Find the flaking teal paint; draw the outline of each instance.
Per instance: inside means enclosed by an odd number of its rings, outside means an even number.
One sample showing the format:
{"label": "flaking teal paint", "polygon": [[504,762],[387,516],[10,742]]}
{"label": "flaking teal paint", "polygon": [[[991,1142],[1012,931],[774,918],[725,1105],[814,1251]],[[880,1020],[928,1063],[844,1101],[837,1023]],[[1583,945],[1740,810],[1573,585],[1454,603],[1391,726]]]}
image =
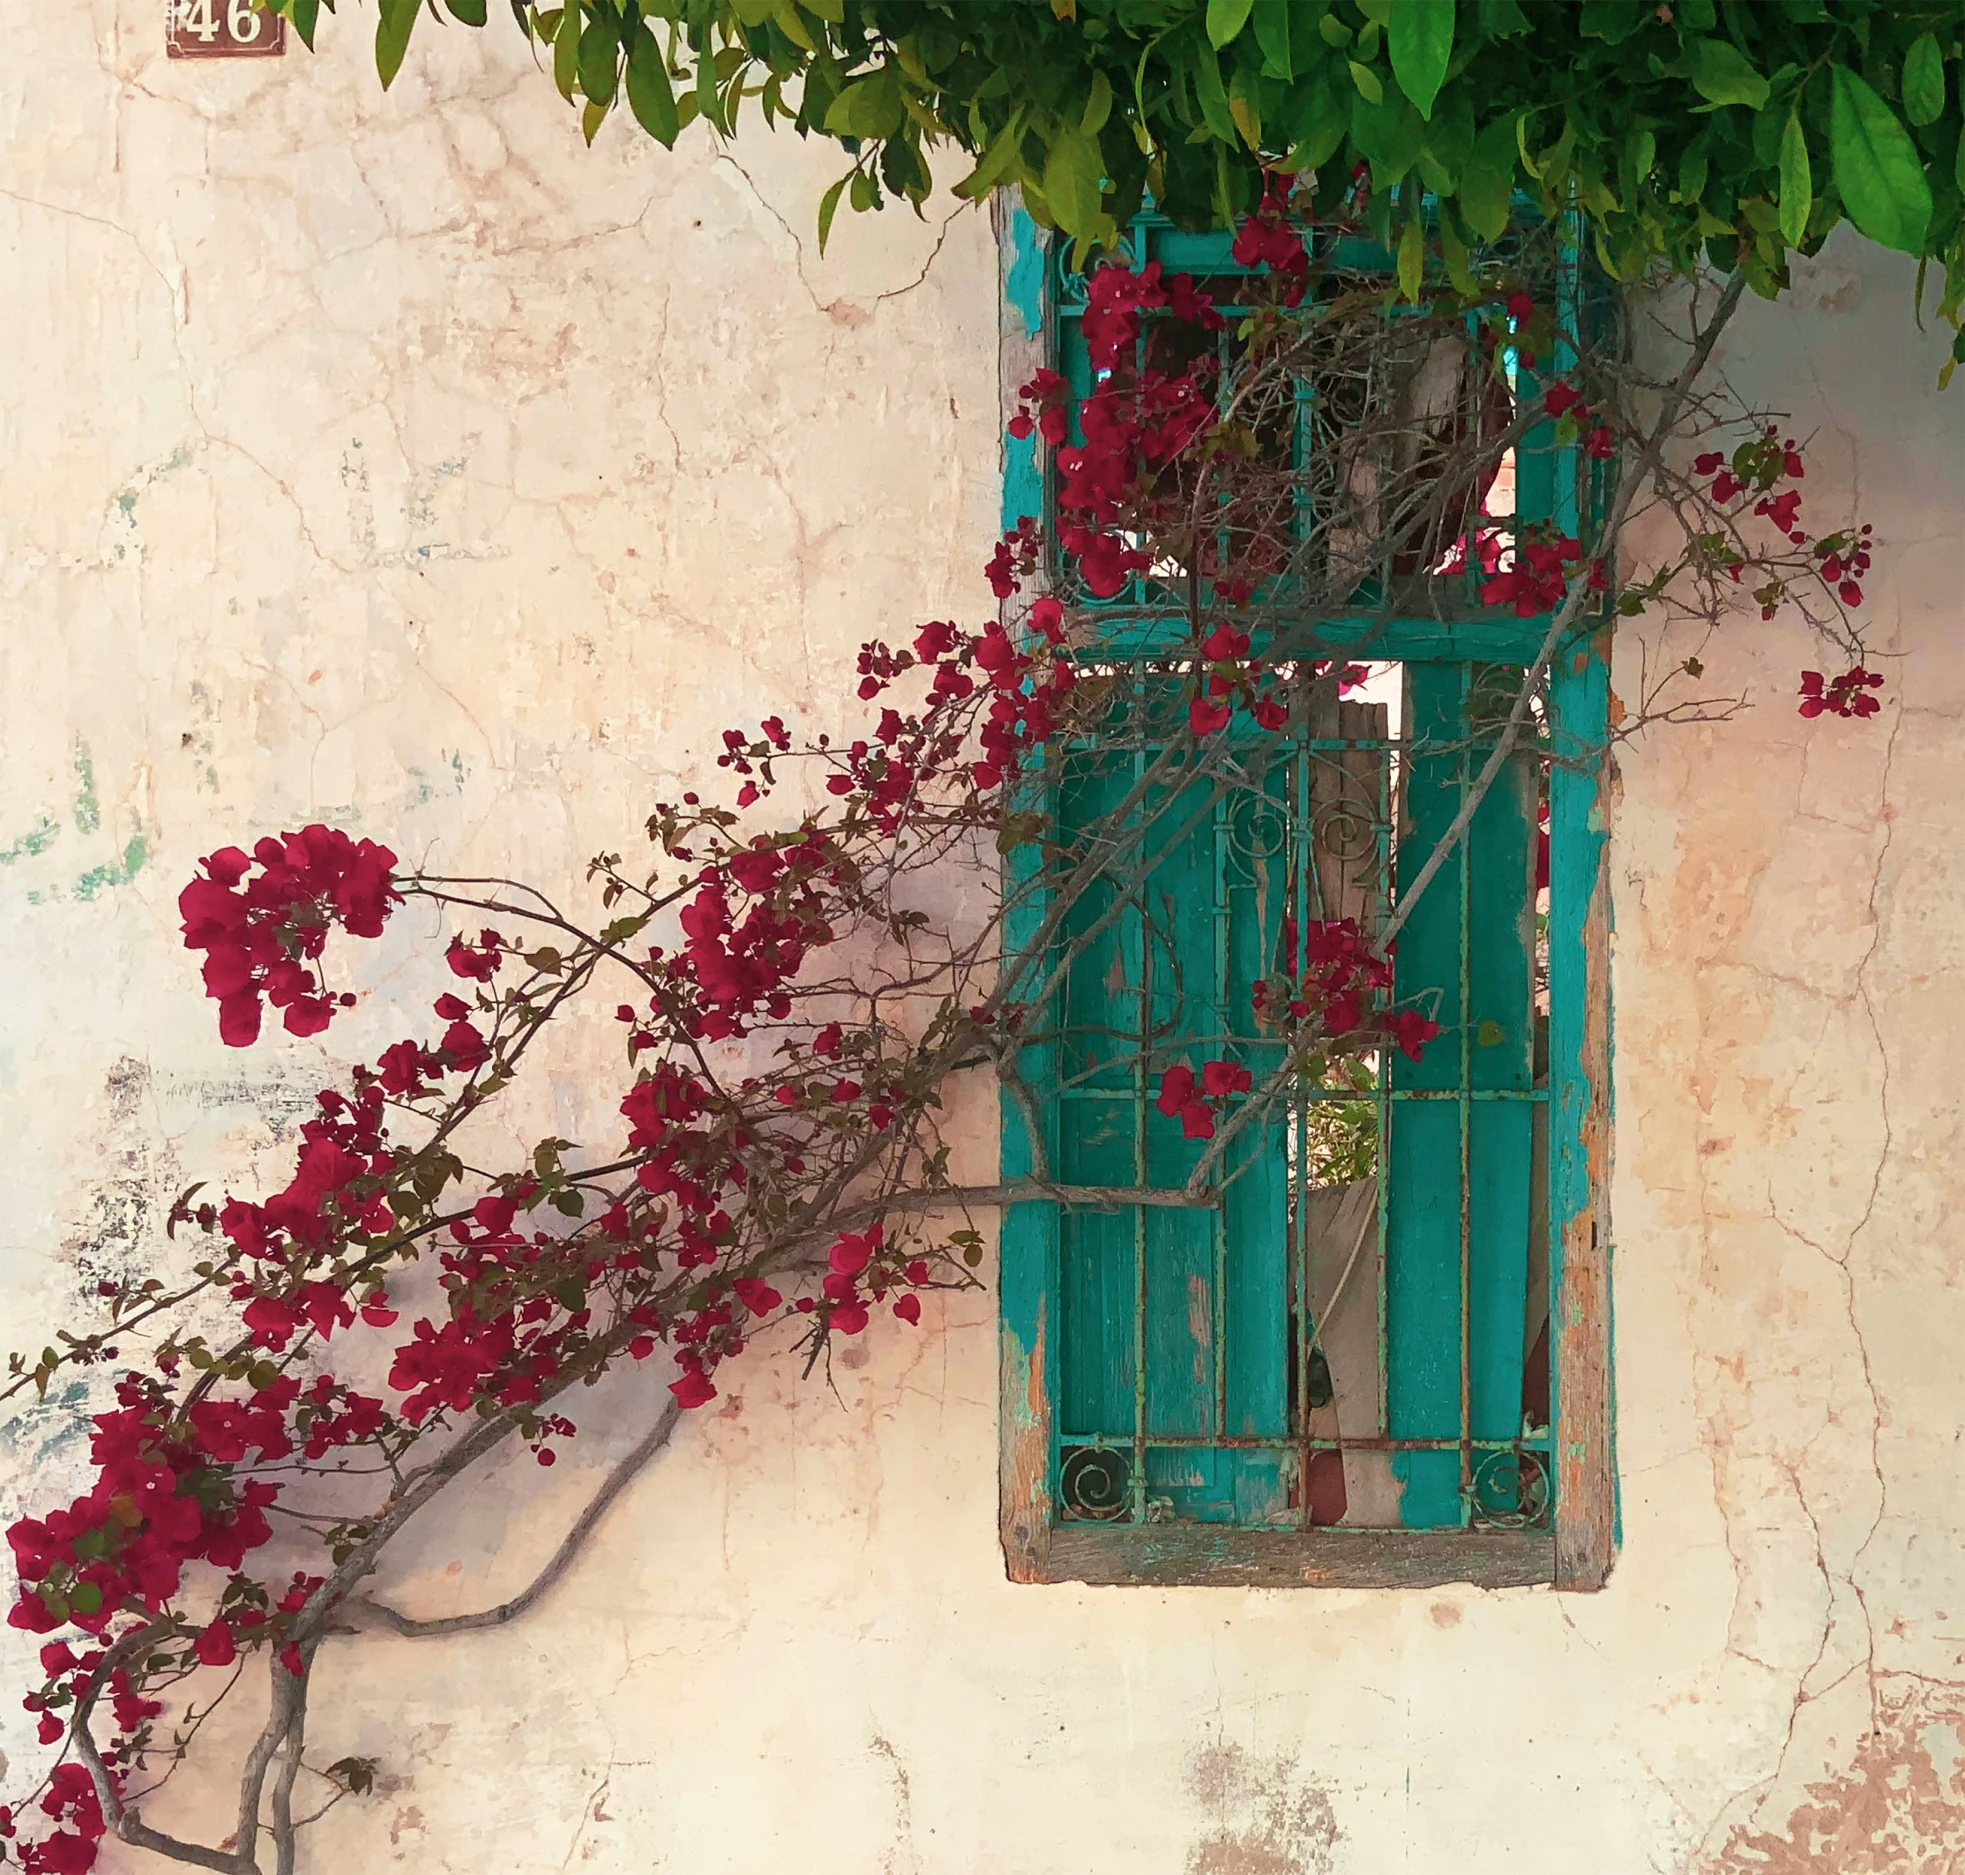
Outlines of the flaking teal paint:
{"label": "flaking teal paint", "polygon": [[[1054,1476],[1057,1462],[1051,1405],[1058,1397],[1057,1335],[1043,1333],[1047,1298],[1058,1291],[1059,1206],[1032,1202],[1006,1207],[999,1234],[999,1313],[1006,1413],[1014,1399],[1019,1423],[1000,1428],[1005,1451],[1020,1437],[1036,1437],[1046,1443],[1045,1477]],[[1053,1138],[1031,1141],[1021,1108],[1007,1091],[1001,1101],[1000,1174],[1006,1181],[1030,1175],[1041,1160],[1056,1163],[1056,1049],[1047,1043],[1021,1049],[1017,1068]],[[1021,207],[1011,210],[1004,236],[1009,251],[1003,287],[1009,311],[1021,321],[1026,338],[1038,338],[1047,328],[1047,257],[1041,233]],[[1028,845],[1014,848],[1005,859],[1006,947],[1012,956],[1024,953],[1040,932],[1045,912],[1037,848]],[[1004,437],[1002,523],[1013,529],[1022,516],[1042,517],[1043,478],[1034,440]],[[1048,782],[1041,773],[1027,781],[1025,806],[1047,806]],[[1037,1503],[1005,1507],[1006,1515],[1049,1516],[1048,1490],[1040,1490]],[[1033,1358],[1043,1362],[1034,1389],[1023,1382]],[[1036,1423],[1024,1403],[1033,1392],[1040,1403],[1041,1423]]]}

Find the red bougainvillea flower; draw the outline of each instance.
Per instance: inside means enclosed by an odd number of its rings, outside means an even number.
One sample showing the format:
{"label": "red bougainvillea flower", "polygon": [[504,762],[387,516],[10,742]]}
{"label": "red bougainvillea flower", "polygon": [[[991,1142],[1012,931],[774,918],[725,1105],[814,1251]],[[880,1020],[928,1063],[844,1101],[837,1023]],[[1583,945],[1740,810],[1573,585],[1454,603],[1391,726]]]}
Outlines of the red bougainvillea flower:
{"label": "red bougainvillea flower", "polygon": [[1802,672],[1798,713],[1806,719],[1828,714],[1846,718],[1862,718],[1877,714],[1881,703],[1871,692],[1882,687],[1884,680],[1880,674],[1856,666],[1829,681],[1818,671]]}
{"label": "red bougainvillea flower", "polygon": [[695,1368],[685,1368],[678,1378],[670,1384],[669,1389],[680,1407],[688,1410],[704,1405],[717,1396],[717,1390],[706,1374]]}
{"label": "red bougainvillea flower", "polygon": [[1246,1067],[1224,1060],[1211,1060],[1204,1064],[1202,1075],[1202,1089],[1209,1097],[1221,1097],[1249,1091],[1252,1083],[1250,1071]]}
{"label": "red bougainvillea flower", "polygon": [[320,1033],[339,1004],[352,999],[328,997],[317,965],[329,930],[337,926],[358,937],[379,937],[385,920],[402,896],[393,883],[396,854],[370,840],[355,841],[342,831],[317,824],[257,843],[251,855],[235,847],[222,848],[202,861],[203,875],[186,886],[179,899],[185,947],[204,952],[205,992],[219,1002],[221,1039],[229,1046],[247,1046],[258,1037],[264,1002],[282,1010],[284,1027],[297,1037]]}
{"label": "red bougainvillea flower", "polygon": [[231,1626],[222,1617],[213,1620],[199,1635],[194,1645],[194,1653],[201,1664],[213,1667],[221,1667],[231,1664],[236,1657],[237,1651]]}

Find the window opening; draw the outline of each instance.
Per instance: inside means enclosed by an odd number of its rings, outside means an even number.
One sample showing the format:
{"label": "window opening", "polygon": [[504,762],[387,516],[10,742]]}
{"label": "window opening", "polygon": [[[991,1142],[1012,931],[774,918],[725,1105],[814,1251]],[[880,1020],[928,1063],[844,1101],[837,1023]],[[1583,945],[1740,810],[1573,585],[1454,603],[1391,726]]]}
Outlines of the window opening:
{"label": "window opening", "polygon": [[[1284,1580],[1600,1580],[1608,1561],[1607,1322],[1586,1157],[1604,1105],[1583,1059],[1606,1017],[1583,936],[1602,836],[1594,805],[1604,692],[1600,655],[1562,662],[1523,742],[1398,934],[1390,999],[1441,1024],[1419,1056],[1335,1039],[1221,1161],[1221,1207],[1022,1205],[1005,1222],[1006,1363],[1005,1536],[1013,1573],[1113,1580],[1242,1580],[1273,1566]],[[1101,733],[1051,755],[1047,802],[1062,847],[1124,808],[1145,857],[1129,885],[1107,880],[1071,907],[1060,933],[1074,957],[1027,1042],[1052,1174],[1063,1184],[1180,1191],[1206,1148],[1155,1107],[1157,1078],[1171,1062],[1226,1057],[1262,1085],[1284,1058],[1258,989],[1284,990],[1327,920],[1380,934],[1485,760],[1548,622],[1483,611],[1473,584],[1510,563],[1523,528],[1573,521],[1586,466],[1542,423],[1493,450],[1535,385],[1511,346],[1497,359],[1471,323],[1464,343],[1423,328],[1347,370],[1306,349],[1292,383],[1249,417],[1253,451],[1278,469],[1272,489],[1226,523],[1277,540],[1268,614],[1359,646],[1343,696],[1308,682],[1284,732],[1250,732],[1246,765],[1143,787],[1182,707],[1188,581],[1207,576],[1205,545],[1163,558],[1103,601],[1056,564],[1054,587],[1102,621],[1079,672],[1105,702]],[[1184,236],[1148,215],[1134,231],[1140,254],[1201,275],[1223,305],[1236,295],[1225,239]],[[1049,356],[1080,399],[1093,387],[1077,328],[1084,288],[1052,259]],[[1342,238],[1324,248],[1323,297],[1382,283],[1390,258]],[[1471,437],[1489,463],[1408,524],[1398,509]],[[1240,358],[1232,322],[1213,342],[1227,396]],[[1146,320],[1141,353],[1196,337]],[[1006,1173],[1028,1160],[1019,1118],[1007,1119]],[[1241,1538],[1312,1544],[1277,1556]],[[1573,1326],[1551,1334],[1558,1296]]]}

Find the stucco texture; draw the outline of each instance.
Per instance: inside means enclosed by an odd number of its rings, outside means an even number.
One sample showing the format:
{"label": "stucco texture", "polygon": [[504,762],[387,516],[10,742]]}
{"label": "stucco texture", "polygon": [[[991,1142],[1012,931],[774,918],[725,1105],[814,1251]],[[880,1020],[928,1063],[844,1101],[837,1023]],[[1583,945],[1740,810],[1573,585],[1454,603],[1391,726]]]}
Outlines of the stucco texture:
{"label": "stucco texture", "polygon": [[[1957,1064],[1965,1058],[1965,668],[1958,661],[1965,390],[1933,391],[1942,342],[1913,328],[1910,270],[1838,241],[1781,307],[1748,307],[1724,357],[1739,389],[1794,413],[1824,524],[1855,502],[1879,530],[1871,606],[1890,698],[1872,723],[1801,722],[1790,695],[1811,648],[1786,627],[1743,623],[1704,651],[1709,691],[1752,693],[1734,721],[1652,731],[1622,751],[1616,821],[1616,1301],[1621,1560],[1600,1595],[1092,1590],[1008,1585],[995,1537],[996,1333],[986,1293],[881,1332],[809,1383],[763,1352],[613,1510],[586,1562],[524,1623],[453,1641],[348,1640],[323,1652],[310,1734],[318,1760],[374,1755],[381,1783],[311,1832],[303,1868],[492,1875],[671,1870],[696,1875],[1455,1875],[1965,1868],[1965,1597]],[[107,1272],[168,1263],[161,1214],[193,1177],[249,1188],[276,1169],[311,1087],[438,991],[434,924],[404,919],[362,968],[363,1007],[324,1042],[224,1052],[175,931],[175,893],[201,852],[316,817],[448,870],[521,874],[577,900],[590,854],[630,844],[654,792],[689,785],[727,723],[779,711],[821,728],[850,721],[854,646],[928,615],[980,616],[998,492],[995,252],[977,212],[843,220],[824,259],[810,231],[838,155],[759,133],[669,155],[615,124],[589,149],[510,29],[423,28],[398,86],[378,93],[357,8],[279,62],[166,63],[159,6],[22,8],[0,97],[0,1117],[5,1341],[38,1346]],[[492,1474],[383,1584],[417,1613],[480,1607],[519,1586],[660,1394],[652,1377],[598,1401],[567,1463]],[[571,1038],[514,1126],[606,1136],[617,1033],[602,1019]],[[0,1512],[64,1495],[80,1477],[77,1400],[60,1392],[8,1424]],[[155,1802],[153,1821],[215,1837],[216,1784],[194,1769]],[[14,1788],[39,1756],[18,1709],[0,1712]],[[28,1679],[27,1636],[5,1635],[5,1685]],[[112,1847],[105,1869],[163,1866]]]}

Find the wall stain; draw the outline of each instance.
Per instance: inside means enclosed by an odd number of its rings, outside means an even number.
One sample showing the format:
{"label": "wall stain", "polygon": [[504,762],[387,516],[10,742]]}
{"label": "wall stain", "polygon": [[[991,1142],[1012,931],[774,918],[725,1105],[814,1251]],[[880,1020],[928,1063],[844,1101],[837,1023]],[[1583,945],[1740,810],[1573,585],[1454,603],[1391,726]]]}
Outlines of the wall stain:
{"label": "wall stain", "polygon": [[1286,1754],[1258,1763],[1240,1746],[1216,1742],[1200,1748],[1190,1760],[1187,1779],[1189,1790],[1208,1814],[1208,1826],[1187,1853],[1185,1875],[1332,1875],[1334,1850],[1343,1838],[1327,1791]]}
{"label": "wall stain", "polygon": [[1805,1787],[1806,1796],[1777,1833],[1737,1823],[1702,1870],[1704,1875],[1799,1875],[1831,1870],[1837,1875],[1948,1875],[1965,1867],[1965,1685],[1919,1680],[1895,1697],[1879,1675],[1876,1725],[1861,1738],[1848,1769]]}
{"label": "wall stain", "polygon": [[919,1875],[921,1860],[915,1841],[910,1779],[906,1766],[896,1748],[888,1739],[876,1732],[871,1741],[871,1754],[885,1763],[894,1781],[895,1789],[894,1840],[884,1853],[880,1866],[880,1875]]}
{"label": "wall stain", "polygon": [[73,747],[73,764],[76,786],[74,802],[75,823],[79,832],[89,834],[96,832],[100,825],[100,807],[91,750],[86,742],[78,736]]}
{"label": "wall stain", "polygon": [[32,827],[22,836],[0,850],[0,865],[12,865],[24,858],[36,857],[45,850],[59,831],[59,825],[50,814],[43,812],[38,814]]}
{"label": "wall stain", "polygon": [[174,1195],[178,1164],[168,1148],[157,1152],[145,1121],[153,1090],[152,1070],[143,1059],[127,1054],[111,1064],[104,1081],[99,1137],[105,1174],[90,1182],[84,1217],[62,1243],[63,1256],[73,1260],[79,1282],[91,1292],[98,1281],[120,1279],[146,1272],[156,1257],[155,1236],[161,1232],[161,1217]]}
{"label": "wall stain", "polygon": [[[101,890],[131,884],[151,858],[151,843],[139,819],[135,831],[115,857],[82,873],[74,885],[74,896],[84,902],[93,899]],[[78,737],[71,748],[74,779],[73,824],[79,833],[87,837],[101,831],[102,813],[92,753],[87,742]],[[44,854],[62,830],[55,816],[44,809],[25,833],[0,848],[0,866],[11,866]],[[25,893],[27,903],[38,905],[62,902],[64,894],[58,886],[40,886]]]}

